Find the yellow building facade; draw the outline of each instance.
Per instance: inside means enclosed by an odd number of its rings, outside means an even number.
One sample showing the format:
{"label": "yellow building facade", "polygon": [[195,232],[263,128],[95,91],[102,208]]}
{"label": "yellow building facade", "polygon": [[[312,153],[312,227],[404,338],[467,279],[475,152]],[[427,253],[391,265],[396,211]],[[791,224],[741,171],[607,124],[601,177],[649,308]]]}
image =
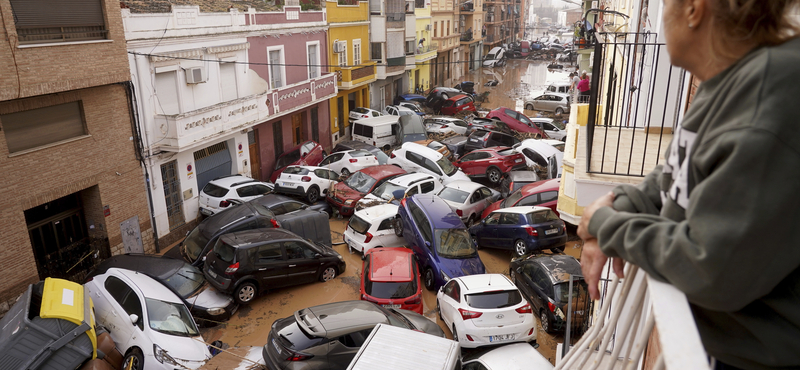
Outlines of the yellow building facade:
{"label": "yellow building facade", "polygon": [[329,26],[328,35],[328,64],[331,71],[337,74],[338,95],[330,100],[331,127],[332,141],[333,145],[350,137],[349,122],[349,112],[356,107],[369,107],[369,84],[376,80],[375,62],[370,60],[369,15],[369,1],[325,1]]}
{"label": "yellow building facade", "polygon": [[417,0],[415,9],[416,21],[416,38],[415,67],[410,73],[409,93],[414,93],[417,87],[423,91],[427,91],[433,87],[431,76],[431,61],[435,59],[437,55],[437,43],[433,41],[431,6],[429,0]]}

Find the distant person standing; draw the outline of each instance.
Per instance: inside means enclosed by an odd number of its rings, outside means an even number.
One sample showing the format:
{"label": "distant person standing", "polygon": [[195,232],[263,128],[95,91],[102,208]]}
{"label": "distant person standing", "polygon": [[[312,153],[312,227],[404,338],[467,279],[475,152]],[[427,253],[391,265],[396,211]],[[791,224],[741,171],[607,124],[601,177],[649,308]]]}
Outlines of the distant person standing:
{"label": "distant person standing", "polygon": [[589,79],[588,75],[584,72],[581,76],[579,83],[577,84],[577,88],[579,91],[579,99],[580,99],[579,103],[587,103],[589,98],[591,88]]}
{"label": "distant person standing", "polygon": [[580,81],[579,73],[576,69],[576,71],[570,75],[571,83],[570,90],[572,91],[573,97],[573,101],[577,101],[578,93],[578,89],[577,87]]}

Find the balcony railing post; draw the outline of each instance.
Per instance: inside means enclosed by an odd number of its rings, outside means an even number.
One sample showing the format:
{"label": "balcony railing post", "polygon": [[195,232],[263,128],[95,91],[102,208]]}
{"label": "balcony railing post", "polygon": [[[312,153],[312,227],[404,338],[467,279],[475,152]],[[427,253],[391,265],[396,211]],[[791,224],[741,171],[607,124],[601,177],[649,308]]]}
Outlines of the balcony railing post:
{"label": "balcony railing post", "polygon": [[586,147],[587,156],[586,167],[586,172],[591,172],[590,169],[592,154],[592,150],[594,127],[597,115],[597,107],[598,89],[600,85],[598,80],[602,70],[603,48],[601,43],[596,43],[595,47],[592,74],[593,76],[590,89],[588,120],[586,127],[587,128]]}

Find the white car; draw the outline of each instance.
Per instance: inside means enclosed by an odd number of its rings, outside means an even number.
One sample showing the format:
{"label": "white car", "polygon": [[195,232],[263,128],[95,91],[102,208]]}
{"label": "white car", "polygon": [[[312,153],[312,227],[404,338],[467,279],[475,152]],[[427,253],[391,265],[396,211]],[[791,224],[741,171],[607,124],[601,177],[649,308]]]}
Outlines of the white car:
{"label": "white car", "polygon": [[266,183],[241,175],[230,175],[217,178],[207,183],[199,193],[199,197],[200,213],[204,215],[209,216],[224,210],[232,204],[229,200],[237,200],[245,202],[263,195],[272,191],[275,186],[271,183]]}
{"label": "white car", "polygon": [[462,220],[468,228],[478,222],[484,209],[496,201],[500,198],[500,193],[481,184],[470,181],[453,181],[445,186],[438,194]]}
{"label": "white car", "polygon": [[432,175],[421,173],[410,173],[397,176],[385,182],[377,187],[370,193],[358,201],[355,208],[358,210],[381,204],[384,204],[393,199],[396,191],[402,191],[404,195],[400,199],[411,195],[428,193],[437,194],[444,188],[439,180]]}
{"label": "white car", "polygon": [[373,248],[386,247],[399,247],[405,245],[405,239],[396,235],[393,228],[393,221],[397,214],[398,206],[393,204],[385,204],[375,206],[355,212],[348,222],[346,229],[343,235],[343,239],[349,249],[363,253]]}
{"label": "white car", "polygon": [[453,163],[437,151],[422,145],[411,142],[406,142],[399,148],[394,150],[390,156],[388,164],[397,165],[409,173],[425,173],[430,174],[438,179],[445,185],[453,181],[460,180],[470,181],[469,177],[460,169],[452,164]]}
{"label": "white car", "polygon": [[317,166],[327,168],[348,178],[350,174],[362,169],[373,166],[379,165],[377,157],[368,151],[364,150],[352,150],[333,153],[323,159],[321,163]]}
{"label": "white car", "polygon": [[469,369],[494,370],[551,370],[555,368],[550,362],[531,345],[527,343],[514,343],[501,346],[482,353],[476,356],[470,356],[468,360],[465,358],[461,369],[465,370]]}
{"label": "white car", "polygon": [[427,133],[447,134],[451,132],[461,135],[466,135],[468,130],[468,123],[458,118],[446,116],[435,116],[437,117],[427,118],[424,121]]}
{"label": "white car", "polygon": [[339,177],[338,173],[327,168],[310,166],[290,166],[283,171],[276,181],[275,186],[275,192],[285,194],[300,196],[308,200],[309,204],[313,204],[326,195],[331,188],[338,182]]}
{"label": "white car", "polygon": [[357,107],[349,112],[349,122],[351,123],[358,119],[381,116],[384,115],[380,112],[369,108]]}
{"label": "white car", "polygon": [[392,106],[385,106],[384,114],[387,115],[399,116],[406,115],[417,115],[420,109],[414,110],[406,106],[402,105]]}
{"label": "white car", "polygon": [[106,327],[118,350],[124,354],[124,367],[139,370],[187,368],[195,369],[203,365],[211,356],[189,311],[180,298],[162,284],[144,274],[117,268],[109,268],[106,272],[95,276],[83,285],[88,289],[93,301],[98,323]]}
{"label": "white car", "polygon": [[509,278],[501,274],[480,274],[453,278],[437,292],[437,305],[440,317],[452,332],[454,338],[463,348],[474,348],[482,346],[518,342],[529,342],[536,339],[536,328],[532,308]]}
{"label": "white car", "polygon": [[548,169],[549,178],[561,177],[562,173],[563,159],[564,153],[552,145],[541,140],[533,139],[527,139],[514,146],[515,151],[522,153],[526,160],[526,163],[529,167],[535,164]]}
{"label": "white car", "polygon": [[551,139],[543,139],[539,140],[541,141],[550,145],[551,145],[558,150],[562,152],[564,152],[565,147],[565,143],[566,142],[557,140]]}
{"label": "white car", "polygon": [[530,120],[536,124],[539,128],[544,130],[549,137],[557,141],[565,141],[567,133],[564,126],[550,118],[540,117],[529,117]]}
{"label": "white car", "polygon": [[407,108],[413,111],[418,115],[424,115],[424,113],[420,107],[417,103],[408,101],[404,101],[399,103],[398,106],[402,107]]}

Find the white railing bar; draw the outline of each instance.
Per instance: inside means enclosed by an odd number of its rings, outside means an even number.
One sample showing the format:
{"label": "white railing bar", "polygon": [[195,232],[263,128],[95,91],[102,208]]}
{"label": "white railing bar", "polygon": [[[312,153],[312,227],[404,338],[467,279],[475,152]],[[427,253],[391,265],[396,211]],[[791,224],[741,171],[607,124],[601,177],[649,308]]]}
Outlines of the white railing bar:
{"label": "white railing bar", "polygon": [[[629,336],[629,340],[628,340],[625,354],[623,358],[632,360],[636,359],[637,361],[631,361],[625,364],[622,368],[627,368],[630,363],[638,363],[638,357],[630,357],[633,346],[637,344],[642,335],[649,336],[649,333],[644,334],[641,332],[637,332],[633,334],[635,335]],[[639,328],[640,322],[642,318],[642,310],[640,310],[639,314],[636,315],[634,321],[633,328]],[[649,310],[650,307],[646,307],[648,308],[647,312],[650,312],[649,316],[652,316],[651,310]]]}
{"label": "white railing bar", "polygon": [[[633,310],[626,316],[622,325],[617,332],[617,338],[615,338],[615,343],[611,358],[615,359],[619,358],[620,353],[631,332],[631,325],[635,317],[639,317],[641,314],[642,308],[644,304],[644,297],[647,285],[645,280],[643,278],[641,283],[633,301],[629,301],[625,303],[632,303],[635,305]],[[613,363],[612,361],[607,369],[613,368]],[[631,359],[625,358],[624,361],[628,361]],[[630,337],[635,337],[635,334]]]}
{"label": "white railing bar", "polygon": [[[612,296],[612,300],[619,300],[619,301],[610,320],[604,325],[603,329],[605,332],[602,340],[599,346],[593,363],[589,369],[592,370],[596,370],[602,360],[602,358],[608,347],[620,316],[635,279],[635,275],[638,270],[638,266],[632,265],[631,274],[625,273],[626,278],[624,283],[622,292],[616,297]],[[584,370],[585,362],[579,367]],[[593,342],[591,347],[596,347]]]}
{"label": "white railing bar", "polygon": [[[640,336],[634,346],[635,351],[632,358],[639,359],[643,352],[646,344],[655,325],[655,315],[651,312],[646,321],[644,330],[641,337]],[[626,364],[624,370],[633,370],[633,368],[638,361]]]}

